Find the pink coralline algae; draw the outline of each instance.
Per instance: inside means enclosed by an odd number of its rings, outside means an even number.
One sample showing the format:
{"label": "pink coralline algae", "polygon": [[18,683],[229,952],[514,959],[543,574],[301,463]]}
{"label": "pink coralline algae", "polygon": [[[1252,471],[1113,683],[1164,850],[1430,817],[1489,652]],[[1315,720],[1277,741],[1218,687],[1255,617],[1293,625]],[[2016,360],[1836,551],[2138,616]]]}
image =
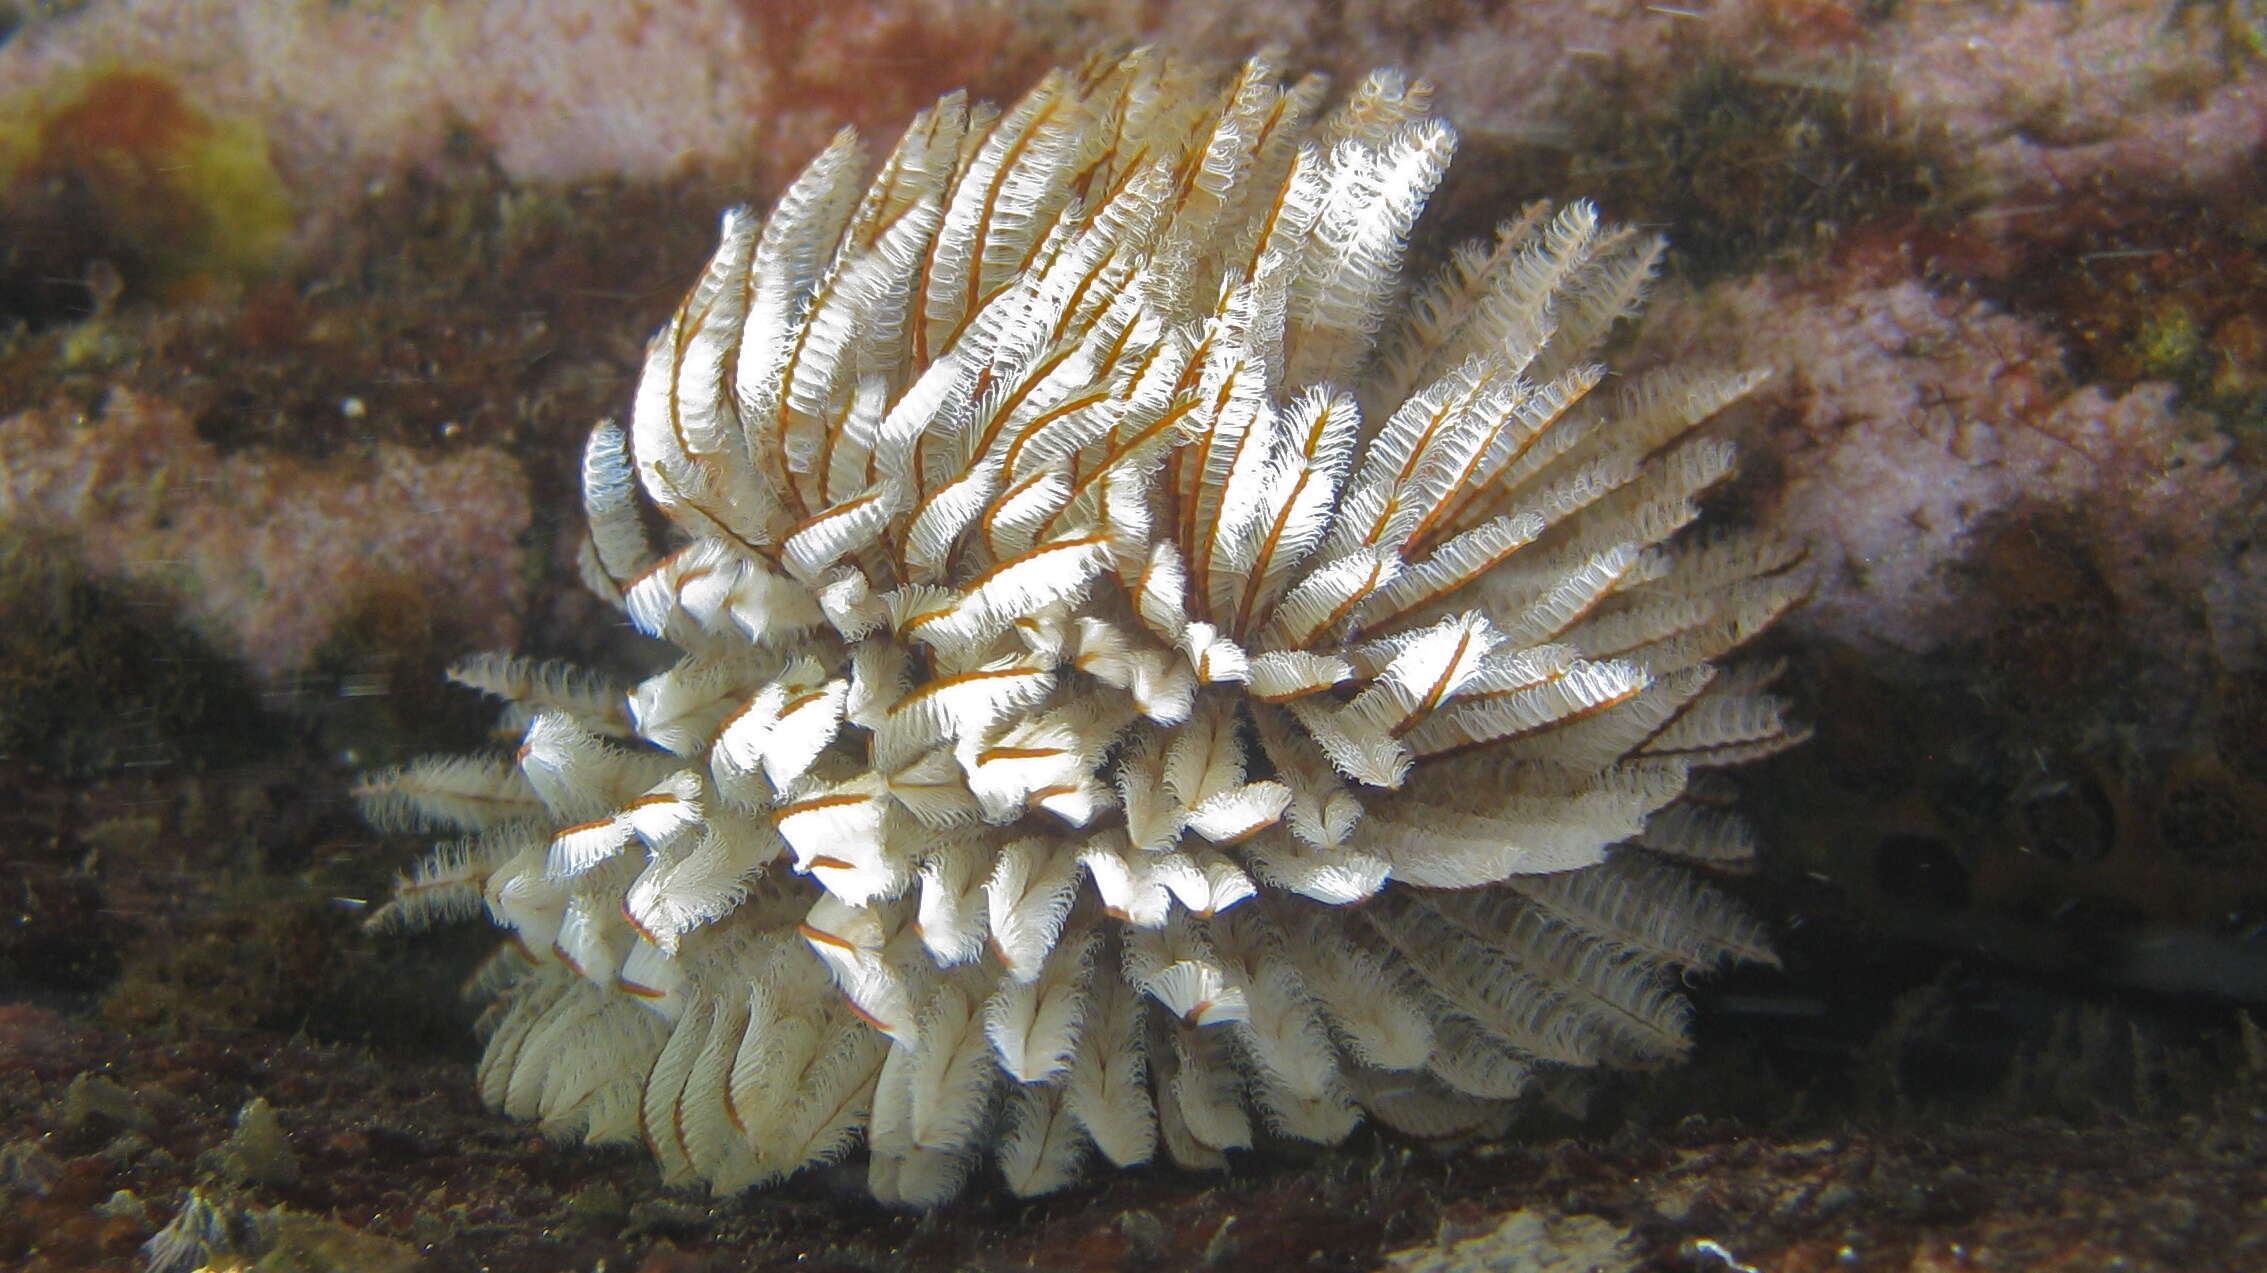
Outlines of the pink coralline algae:
{"label": "pink coralline algae", "polygon": [[2043,0],[2005,5],[1927,0],[1904,6],[1871,47],[1871,63],[1903,120],[1943,127],[1951,151],[1987,191],[2005,197],[2044,197],[2098,182],[2157,195],[2201,190],[2242,176],[2267,135],[2267,64],[2243,46],[2242,22],[2260,20],[2249,6],[2175,6],[2135,0]]}
{"label": "pink coralline algae", "polygon": [[178,603],[189,622],[273,683],[299,669],[344,618],[382,598],[427,595],[451,597],[452,618],[475,643],[511,643],[522,596],[520,539],[530,520],[523,474],[505,454],[489,447],[432,455],[388,443],[359,454],[309,461],[250,451],[225,455],[198,436],[192,420],[172,403],[113,390],[98,417],[39,407],[0,419],[0,522],[58,538],[93,570],[124,577]]}
{"label": "pink coralline algae", "polygon": [[1808,535],[1825,562],[1821,592],[1794,623],[1874,649],[1920,654],[1972,635],[1996,616],[1975,573],[1965,568],[1990,531],[2035,512],[2059,513],[2118,608],[2128,640],[2162,658],[2204,655],[2237,667],[2249,662],[2267,611],[2258,582],[2267,572],[2267,555],[2232,542],[2247,509],[2261,497],[2259,477],[2231,457],[2233,442],[2208,416],[2176,407],[2169,386],[2147,382],[2122,392],[2069,382],[2061,344],[2038,328],[1983,301],[1941,294],[1912,279],[1811,281],[1762,276],[1725,283],[1663,310],[1647,339],[1776,368],[1775,380],[1760,391],[1748,442],[1774,458],[1781,475],[1775,517],[1790,533]]}

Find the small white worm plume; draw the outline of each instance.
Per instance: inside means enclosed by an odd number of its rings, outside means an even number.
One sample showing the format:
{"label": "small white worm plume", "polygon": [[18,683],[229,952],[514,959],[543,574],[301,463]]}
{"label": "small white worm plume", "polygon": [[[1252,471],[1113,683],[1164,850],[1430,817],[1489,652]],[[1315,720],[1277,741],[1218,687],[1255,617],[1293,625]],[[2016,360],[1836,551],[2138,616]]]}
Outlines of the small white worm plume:
{"label": "small white worm plume", "polygon": [[[1668,371],[1601,395],[1592,350],[1636,303],[1661,247],[1575,206],[1530,209],[1411,292],[1400,275],[1406,240],[1454,144],[1418,86],[1381,71],[1326,112],[1322,85],[1252,61],[1230,78],[1144,51],[1053,74],[1006,110],[945,97],[874,166],[847,130],[763,214],[729,212],[714,260],[651,347],[628,430],[602,424],[585,453],[586,581],[683,658],[627,691],[573,670],[484,654],[457,676],[512,703],[517,756],[419,762],[366,784],[373,818],[458,834],[399,889],[389,923],[486,913],[515,939],[482,983],[497,991],[480,1087],[492,1106],[592,1142],[643,1141],[671,1179],[738,1190],[865,1147],[876,1196],[915,1207],[943,1202],[988,1160],[1020,1194],[1064,1187],[1093,1159],[1210,1165],[1266,1136],[1336,1141],[1365,1116],[1428,1137],[1493,1125],[1539,1065],[1654,1065],[1686,1047],[1681,969],[1770,956],[1758,927],[1675,860],[1728,861],[1753,851],[1744,826],[1690,788],[1695,769],[1747,760],[1795,740],[1763,673],[1715,665],[1800,596],[1795,550],[1759,535],[1692,535],[1696,495],[1730,471],[1729,448],[1689,433],[1755,377]],[[669,522],[670,543],[649,544],[640,497]]]}

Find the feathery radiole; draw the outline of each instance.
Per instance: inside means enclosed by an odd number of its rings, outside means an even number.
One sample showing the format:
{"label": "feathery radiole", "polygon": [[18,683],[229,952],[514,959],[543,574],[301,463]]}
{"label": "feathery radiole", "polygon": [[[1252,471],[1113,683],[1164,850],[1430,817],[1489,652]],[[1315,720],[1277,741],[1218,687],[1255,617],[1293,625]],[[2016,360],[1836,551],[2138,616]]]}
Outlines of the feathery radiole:
{"label": "feathery radiole", "polygon": [[[876,1196],[916,1207],[945,1201],[987,1157],[1019,1194],[1064,1187],[1090,1158],[1206,1166],[1263,1135],[1336,1142],[1366,1115],[1421,1137],[1497,1126],[1536,1066],[1658,1064],[1686,1046],[1680,969],[1770,956],[1759,928],[1679,861],[1728,862],[1753,852],[1743,824],[1691,790],[1696,770],[1751,759],[1794,741],[1763,669],[1715,664],[1797,599],[1796,550],[1758,533],[1693,534],[1694,496],[1730,471],[1731,448],[1691,431],[1756,377],[1667,370],[1606,394],[1592,351],[1637,301],[1662,249],[1579,205],[1529,209],[1411,294],[1400,277],[1406,241],[1454,143],[1417,84],[1376,72],[1327,112],[1323,85],[1252,61],[1231,77],[1145,51],[1051,74],[1005,111],[952,94],[917,117],[874,172],[847,130],[762,215],[728,212],[719,250],[649,352],[628,430],[601,424],[584,453],[585,581],[683,658],[629,690],[559,665],[484,654],[454,675],[509,702],[518,754],[425,760],[370,779],[362,795],[378,823],[461,831],[403,883],[382,921],[409,925],[484,911],[513,938],[480,982],[495,998],[479,1086],[490,1105],[593,1142],[644,1142],[669,1178],[734,1191],[866,1147]],[[649,544],[640,497],[667,519],[670,542]]]}

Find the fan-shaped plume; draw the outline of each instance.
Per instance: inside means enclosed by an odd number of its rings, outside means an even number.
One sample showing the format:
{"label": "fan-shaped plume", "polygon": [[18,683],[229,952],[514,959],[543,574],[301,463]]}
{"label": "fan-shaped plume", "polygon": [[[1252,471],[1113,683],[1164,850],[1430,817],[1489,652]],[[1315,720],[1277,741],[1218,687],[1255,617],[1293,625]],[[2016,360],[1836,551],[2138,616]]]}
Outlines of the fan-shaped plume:
{"label": "fan-shaped plume", "polygon": [[1680,970],[1770,955],[1758,927],[1676,859],[1717,864],[1752,853],[1752,836],[1718,801],[1688,798],[1697,774],[1794,741],[1766,670],[1718,663],[1800,596],[1799,555],[1756,535],[1694,535],[1695,497],[1731,468],[1729,448],[1689,434],[1753,377],[1670,370],[1604,401],[1594,347],[1640,298],[1661,248],[1576,206],[1529,210],[1414,289],[1400,277],[1407,242],[1455,144],[1416,84],[1379,72],[1329,111],[1319,80],[1285,86],[1262,60],[1229,77],[1144,51],[1053,74],[1004,111],[946,97],[877,160],[846,131],[764,213],[729,212],[715,256],[651,347],[627,427],[600,424],[584,455],[586,583],[682,658],[626,691],[559,665],[482,655],[453,675],[506,701],[515,754],[411,763],[361,790],[375,822],[460,835],[401,883],[389,924],[487,914],[516,940],[481,981],[498,995],[480,1089],[493,1106],[589,1141],[643,1140],[670,1180],[741,1189],[865,1147],[877,1197],[934,1206],[990,1161],[1018,1193],[1062,1188],[1089,1162],[1209,1164],[1266,1136],[1336,1141],[1364,1116],[1424,1137],[1494,1126],[1538,1066],[1660,1064],[1685,1048]]}

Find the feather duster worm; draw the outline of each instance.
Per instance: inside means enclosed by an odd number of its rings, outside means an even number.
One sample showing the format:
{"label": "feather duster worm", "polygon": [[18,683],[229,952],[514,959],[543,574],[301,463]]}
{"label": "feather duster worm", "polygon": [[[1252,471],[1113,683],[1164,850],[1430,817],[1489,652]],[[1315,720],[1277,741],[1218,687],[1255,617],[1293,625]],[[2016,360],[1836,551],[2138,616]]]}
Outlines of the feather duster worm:
{"label": "feather duster worm", "polygon": [[[1732,453],[1689,432],[1754,378],[1669,371],[1603,397],[1591,350],[1636,303],[1661,248],[1576,206],[1530,210],[1405,296],[1403,246],[1453,146],[1418,85],[1378,72],[1326,112],[1319,80],[1285,84],[1261,61],[1230,78],[1144,52],[1050,75],[1005,111],[951,95],[917,118],[874,171],[845,131],[761,215],[733,210],[700,281],[651,345],[628,430],[601,424],[585,452],[586,582],[683,657],[626,692],[573,669],[483,655],[456,676],[509,702],[517,755],[424,761],[369,780],[363,795],[378,822],[463,831],[399,888],[389,923],[486,913],[514,937],[482,983],[496,996],[479,1086],[490,1105],[592,1142],[643,1142],[670,1179],[734,1191],[843,1155],[863,1139],[878,1198],[936,1205],[988,1160],[1024,1195],[1064,1187],[1089,1159],[1207,1166],[1264,1134],[1333,1143],[1367,1115],[1421,1137],[1491,1126],[1539,1065],[1651,1065],[1685,1048],[1680,969],[1769,955],[1758,927],[1676,862],[1747,856],[1745,829],[1695,789],[1695,769],[1755,758],[1794,738],[1761,673],[1713,664],[1795,600],[1794,551],[1758,535],[1680,535]],[[640,497],[667,519],[670,543],[649,543]]]}

